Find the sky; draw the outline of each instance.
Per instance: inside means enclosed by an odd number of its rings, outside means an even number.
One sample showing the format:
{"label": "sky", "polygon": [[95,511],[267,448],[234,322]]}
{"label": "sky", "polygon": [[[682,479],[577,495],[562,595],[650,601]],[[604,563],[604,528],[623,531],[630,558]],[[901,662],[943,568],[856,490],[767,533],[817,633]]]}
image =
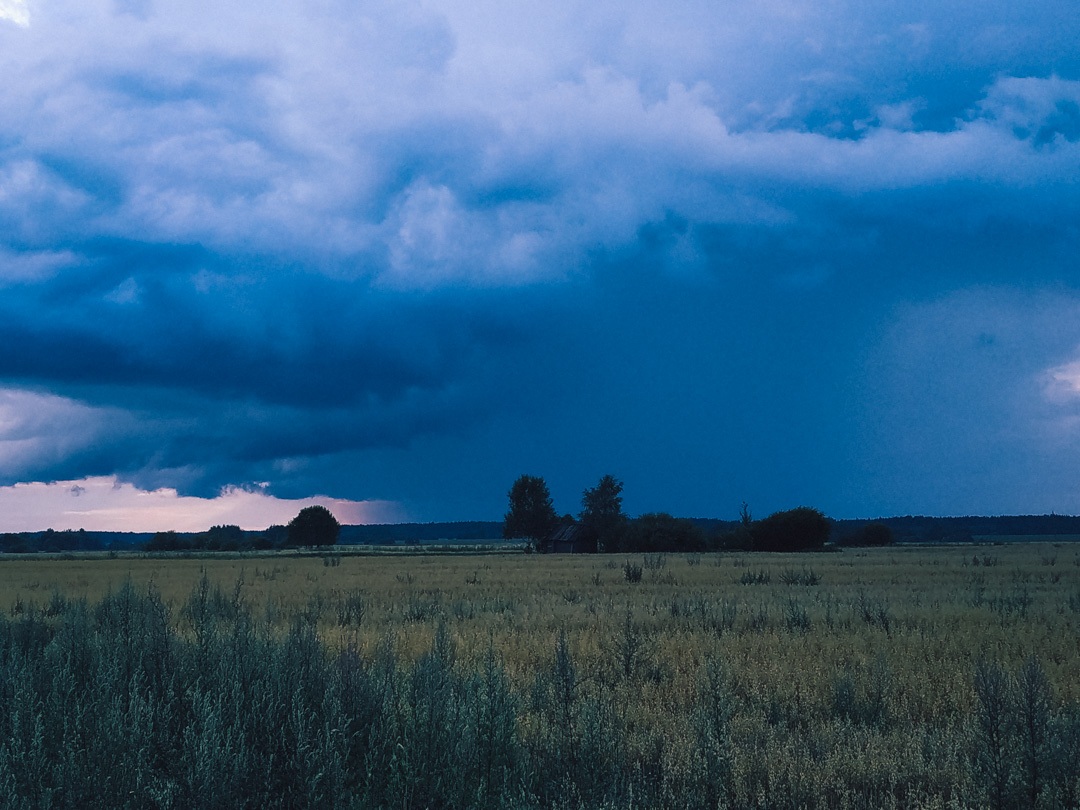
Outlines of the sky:
{"label": "sky", "polygon": [[347,521],[501,519],[517,475],[543,475],[560,512],[579,512],[582,491],[609,473],[624,481],[625,510],[735,519],[744,501],[756,515],[807,504],[835,517],[1080,512],[1080,19],[1073,0],[637,2],[349,1],[0,0],[0,528],[175,529],[226,522],[262,529],[317,497]]}

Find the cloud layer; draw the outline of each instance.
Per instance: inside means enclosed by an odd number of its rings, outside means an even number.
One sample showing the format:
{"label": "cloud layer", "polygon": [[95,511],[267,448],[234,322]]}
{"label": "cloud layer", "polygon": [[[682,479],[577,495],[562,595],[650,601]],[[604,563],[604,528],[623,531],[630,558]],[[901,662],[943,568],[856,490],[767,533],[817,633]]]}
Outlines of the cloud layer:
{"label": "cloud layer", "polygon": [[[0,478],[6,484],[102,476],[204,496],[260,481],[287,498],[328,491],[346,498],[396,500],[416,518],[497,517],[511,477],[527,470],[547,475],[566,511],[576,510],[577,493],[607,471],[626,478],[630,508],[726,515],[744,498],[769,509],[810,501],[834,513],[1080,510],[1080,483],[1063,459],[1075,440],[1067,396],[1045,382],[1080,360],[1080,335],[1071,327],[1080,236],[1080,21],[1065,0],[1036,4],[739,3],[637,4],[400,3],[228,4],[58,0],[0,5],[0,259]],[[918,447],[953,447],[948,465],[920,453]],[[996,351],[967,334],[974,322]],[[986,419],[968,419],[974,401]]]}

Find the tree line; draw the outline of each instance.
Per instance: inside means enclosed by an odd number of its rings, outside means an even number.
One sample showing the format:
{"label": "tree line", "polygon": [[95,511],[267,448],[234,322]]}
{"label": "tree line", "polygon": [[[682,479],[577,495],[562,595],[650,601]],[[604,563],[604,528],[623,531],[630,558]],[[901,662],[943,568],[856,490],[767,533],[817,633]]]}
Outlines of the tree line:
{"label": "tree line", "polygon": [[191,535],[185,535],[173,531],[157,532],[146,545],[144,550],[157,552],[178,551],[232,551],[265,550],[294,547],[327,546],[336,544],[340,534],[340,524],[328,509],[318,504],[303,508],[286,526],[274,525],[263,531],[251,532],[234,525],[213,526],[208,531]]}
{"label": "tree line", "polygon": [[[539,552],[568,551],[591,553],[667,552],[694,552],[720,550],[774,551],[803,551],[823,548],[830,538],[831,522],[820,510],[805,506],[777,512],[759,520],[753,519],[747,505],[743,504],[739,521],[734,527],[708,531],[692,521],[665,513],[648,513],[632,519],[623,512],[623,482],[609,474],[602,477],[595,487],[584,489],[579,515],[558,515],[547,485],[543,477],[525,474],[516,479],[508,493],[509,507],[504,519],[503,532],[505,538],[526,540],[529,549]],[[871,523],[845,538],[850,545],[885,545],[892,542],[891,531],[881,523]]]}

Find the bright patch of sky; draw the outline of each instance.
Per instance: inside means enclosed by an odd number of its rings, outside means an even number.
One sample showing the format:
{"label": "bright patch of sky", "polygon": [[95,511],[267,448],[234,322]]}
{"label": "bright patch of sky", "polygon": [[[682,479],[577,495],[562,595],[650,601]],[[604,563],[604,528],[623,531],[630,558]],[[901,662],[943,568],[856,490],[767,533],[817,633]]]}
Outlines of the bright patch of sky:
{"label": "bright patch of sky", "polygon": [[30,14],[25,0],[0,0],[0,21],[6,20],[23,27],[28,27],[30,23]]}
{"label": "bright patch of sky", "polygon": [[392,504],[377,502],[360,502],[322,497],[289,500],[276,498],[263,492],[230,488],[213,498],[182,496],[172,489],[141,490],[112,476],[45,483],[23,483],[0,488],[0,513],[4,514],[4,531],[70,530],[147,532],[172,530],[184,532],[202,532],[215,525],[237,525],[246,530],[260,530],[272,525],[286,525],[303,508],[314,505],[325,506],[343,525],[394,522],[403,516]]}

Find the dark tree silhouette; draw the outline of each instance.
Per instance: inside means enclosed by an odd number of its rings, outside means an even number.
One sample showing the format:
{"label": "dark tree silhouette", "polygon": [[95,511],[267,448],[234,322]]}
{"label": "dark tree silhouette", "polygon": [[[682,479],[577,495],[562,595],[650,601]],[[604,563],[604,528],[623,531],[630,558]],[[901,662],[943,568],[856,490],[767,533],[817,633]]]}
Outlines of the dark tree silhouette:
{"label": "dark tree silhouette", "polygon": [[768,517],[752,524],[753,549],[761,551],[798,551],[822,548],[829,537],[831,527],[828,519],[821,511],[808,507],[798,507],[794,509],[774,513]]}
{"label": "dark tree silhouette", "polygon": [[648,513],[629,522],[620,551],[633,552],[692,552],[705,550],[705,536],[691,521],[674,517],[666,513]]}
{"label": "dark tree silhouette", "polygon": [[540,551],[546,551],[546,540],[560,524],[547,485],[543,478],[538,476],[521,475],[514,483],[508,494],[509,500],[509,509],[504,518],[503,537],[509,539],[527,539]]}
{"label": "dark tree silhouette", "polygon": [[622,497],[623,483],[610,475],[604,475],[595,487],[584,491],[582,499],[582,510],[579,516],[579,521],[584,545],[588,551],[619,551],[626,528],[626,517],[622,510]]}
{"label": "dark tree silhouette", "polygon": [[316,546],[336,544],[340,530],[340,524],[328,509],[319,505],[303,508],[287,526],[287,546]]}
{"label": "dark tree silhouette", "polygon": [[894,541],[893,533],[889,526],[881,522],[871,522],[863,526],[855,533],[835,542],[840,545],[853,546],[883,546],[892,545]]}
{"label": "dark tree silhouette", "polygon": [[200,539],[204,548],[211,551],[234,551],[244,547],[246,541],[244,532],[238,525],[214,525]]}
{"label": "dark tree silhouette", "polygon": [[176,551],[186,548],[187,544],[180,538],[176,531],[160,531],[154,534],[152,538],[148,541],[145,547],[146,551],[160,552],[169,551]]}

